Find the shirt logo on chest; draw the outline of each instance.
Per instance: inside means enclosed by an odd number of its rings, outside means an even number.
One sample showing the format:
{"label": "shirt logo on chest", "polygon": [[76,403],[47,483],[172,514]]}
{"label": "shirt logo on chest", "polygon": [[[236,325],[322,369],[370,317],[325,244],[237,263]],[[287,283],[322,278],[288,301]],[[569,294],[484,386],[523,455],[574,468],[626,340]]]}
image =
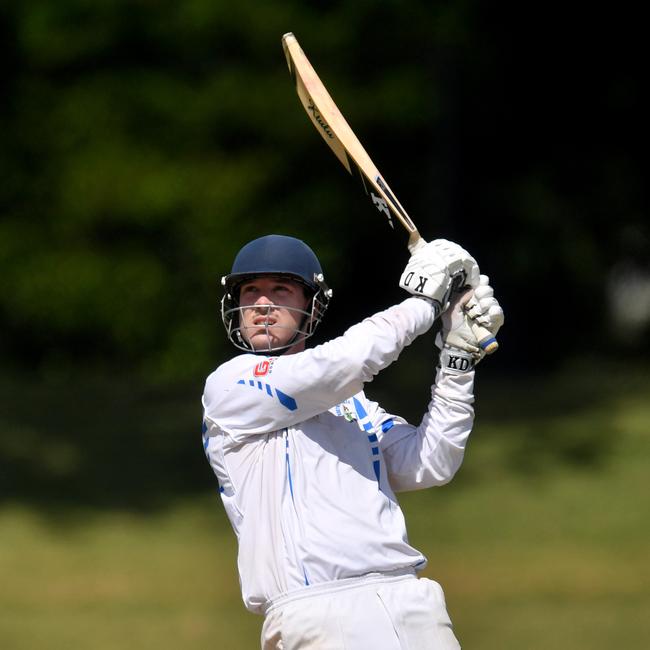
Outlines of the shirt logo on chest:
{"label": "shirt logo on chest", "polygon": [[253,373],[255,377],[261,377],[267,375],[269,371],[270,365],[268,360],[264,360],[257,364],[254,369]]}

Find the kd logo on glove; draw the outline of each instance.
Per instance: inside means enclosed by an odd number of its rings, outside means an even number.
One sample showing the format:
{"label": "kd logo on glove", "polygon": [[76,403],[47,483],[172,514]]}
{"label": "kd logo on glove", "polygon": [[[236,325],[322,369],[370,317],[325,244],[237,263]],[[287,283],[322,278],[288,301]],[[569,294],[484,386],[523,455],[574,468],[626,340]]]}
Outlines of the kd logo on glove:
{"label": "kd logo on glove", "polygon": [[449,354],[447,358],[447,363],[446,365],[447,369],[452,370],[459,372],[465,372],[471,369],[472,365],[473,365],[471,359],[464,357]]}
{"label": "kd logo on glove", "polygon": [[[414,292],[420,293],[424,293],[424,289],[428,278],[422,276],[418,276],[420,282],[413,289]],[[404,286],[410,288],[411,280],[413,280],[415,273],[411,270],[404,279]]]}

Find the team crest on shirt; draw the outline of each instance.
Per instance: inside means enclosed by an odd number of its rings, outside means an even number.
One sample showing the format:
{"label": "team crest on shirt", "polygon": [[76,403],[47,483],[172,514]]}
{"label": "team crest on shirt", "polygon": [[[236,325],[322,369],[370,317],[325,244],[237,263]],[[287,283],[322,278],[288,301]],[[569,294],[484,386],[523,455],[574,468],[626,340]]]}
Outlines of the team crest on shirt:
{"label": "team crest on shirt", "polygon": [[341,405],[342,409],[342,414],[345,419],[349,422],[355,421],[357,418],[356,414],[347,406],[348,405],[344,403]]}
{"label": "team crest on shirt", "polygon": [[340,417],[344,417],[345,420],[349,422],[353,422],[358,419],[357,414],[352,410],[348,404],[348,400],[338,405],[333,408],[334,414]]}

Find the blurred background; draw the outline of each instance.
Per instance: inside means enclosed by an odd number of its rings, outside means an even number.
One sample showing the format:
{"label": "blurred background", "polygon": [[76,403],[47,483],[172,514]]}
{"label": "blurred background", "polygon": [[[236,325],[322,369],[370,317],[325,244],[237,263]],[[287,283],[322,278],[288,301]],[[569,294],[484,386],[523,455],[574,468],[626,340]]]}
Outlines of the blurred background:
{"label": "blurred background", "polygon": [[[490,277],[506,313],[499,353],[480,364],[477,380],[477,421],[464,466],[449,487],[401,496],[413,543],[430,557],[425,574],[443,583],[458,637],[466,648],[645,648],[650,637],[650,501],[647,483],[650,442],[650,248],[641,99],[642,21],[624,6],[594,8],[506,3],[397,1],[282,2],[199,0],[27,0],[0,4],[0,642],[1,648],[257,648],[261,619],[245,612],[239,596],[235,543],[200,443],[201,393],[206,374],[232,354],[219,317],[220,281],[243,243],[270,232],[304,238],[318,254],[335,297],[315,342],[335,336],[362,318],[403,298],[396,283],[408,257],[405,233],[392,231],[315,132],[295,94],[281,47],[282,34],[293,31],[339,107],[425,238],[446,237],[467,247]],[[417,421],[425,407],[436,361],[432,336],[424,336],[366,389],[388,409]]]}

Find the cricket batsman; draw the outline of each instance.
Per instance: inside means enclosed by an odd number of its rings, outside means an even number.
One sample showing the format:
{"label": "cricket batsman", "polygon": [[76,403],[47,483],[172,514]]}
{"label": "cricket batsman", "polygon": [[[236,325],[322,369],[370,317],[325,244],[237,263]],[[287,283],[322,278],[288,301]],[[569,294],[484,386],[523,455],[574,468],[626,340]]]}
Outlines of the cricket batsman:
{"label": "cricket batsman", "polygon": [[[223,503],[238,540],[238,566],[244,606],[264,617],[261,636],[262,650],[294,650],[312,648],[335,650],[446,650],[459,649],[439,583],[417,575],[427,564],[423,553],[409,544],[405,521],[395,493],[447,484],[458,470],[473,423],[473,388],[475,367],[484,354],[474,333],[477,322],[495,337],[505,318],[488,282],[469,253],[455,243],[439,239],[421,246],[410,258],[399,282],[409,295],[402,301],[356,324],[340,336],[310,349],[305,344],[323,318],[332,294],[315,253],[305,243],[292,237],[270,234],[247,243],[237,254],[230,273],[223,278],[222,317],[229,339],[242,352],[220,366],[207,378],[203,396],[203,440],[205,452],[218,480]],[[419,424],[411,424],[367,398],[363,386],[398,358],[403,349],[430,329],[437,318],[442,320],[438,338],[439,361],[429,403]]]}

